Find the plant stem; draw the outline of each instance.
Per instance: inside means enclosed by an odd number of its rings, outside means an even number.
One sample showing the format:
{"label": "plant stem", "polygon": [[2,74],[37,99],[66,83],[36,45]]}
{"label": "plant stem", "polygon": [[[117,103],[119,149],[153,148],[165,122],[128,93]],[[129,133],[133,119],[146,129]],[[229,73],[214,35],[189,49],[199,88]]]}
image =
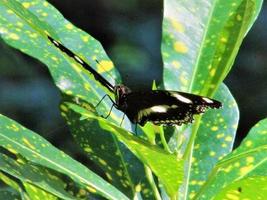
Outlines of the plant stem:
{"label": "plant stem", "polygon": [[169,152],[170,153],[172,153],[167,143],[165,137],[163,129],[162,131],[162,126],[161,129],[159,131],[160,136],[162,144],[165,150]]}
{"label": "plant stem", "polygon": [[191,170],[192,163],[192,159],[194,144],[195,140],[201,120],[201,117],[197,117],[199,118],[196,118],[195,123],[193,126],[192,131],[192,133],[189,139],[189,141],[186,148],[185,152],[183,156],[184,161],[185,159],[185,163],[184,167],[188,168],[187,169],[187,171],[185,171],[184,182],[184,193],[182,198],[185,200],[187,199],[189,183]]}
{"label": "plant stem", "polygon": [[151,187],[154,194],[156,200],[162,200],[161,197],[161,196],[156,185],[154,180],[153,175],[149,167],[145,165],[144,164],[145,172],[146,176],[149,183]]}

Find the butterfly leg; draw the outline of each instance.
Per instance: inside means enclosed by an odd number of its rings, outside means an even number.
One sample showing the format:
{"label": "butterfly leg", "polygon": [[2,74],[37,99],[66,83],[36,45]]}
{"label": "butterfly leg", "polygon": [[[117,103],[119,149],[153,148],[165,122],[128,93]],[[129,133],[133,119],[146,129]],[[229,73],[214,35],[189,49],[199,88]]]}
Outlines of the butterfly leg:
{"label": "butterfly leg", "polygon": [[97,104],[95,107],[96,109],[105,98],[106,97],[109,95],[105,94]]}
{"label": "butterfly leg", "polygon": [[106,116],[101,115],[101,117],[105,118],[106,119],[109,117],[114,106],[114,102],[111,107],[111,108]]}
{"label": "butterfly leg", "polygon": [[124,113],[121,121],[120,125],[121,127],[124,120],[125,116],[125,113]]}
{"label": "butterfly leg", "polygon": [[138,135],[137,130],[137,124],[135,124],[135,135],[137,136]]}
{"label": "butterfly leg", "polygon": [[105,98],[106,97],[108,97],[112,103],[112,104],[111,108],[106,116],[101,115],[101,117],[102,117],[106,119],[109,117],[114,106],[116,106],[116,104],[112,98],[107,94],[105,94],[97,104],[95,107],[96,109]]}

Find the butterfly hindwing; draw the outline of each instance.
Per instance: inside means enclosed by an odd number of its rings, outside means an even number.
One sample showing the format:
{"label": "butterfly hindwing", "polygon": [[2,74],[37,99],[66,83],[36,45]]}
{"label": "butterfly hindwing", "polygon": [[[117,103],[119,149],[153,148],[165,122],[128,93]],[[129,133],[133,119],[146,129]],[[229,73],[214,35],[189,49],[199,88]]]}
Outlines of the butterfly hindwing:
{"label": "butterfly hindwing", "polygon": [[178,124],[176,125],[186,124],[193,121],[193,114],[199,114],[205,112],[206,108],[221,108],[221,103],[215,100],[209,98],[187,93],[180,92],[174,91],[152,90],[153,91],[135,92],[128,93],[125,99],[125,103],[127,104],[127,108],[124,112],[133,123],[137,123],[143,126],[147,121],[151,121],[153,123],[158,125],[162,124],[167,125],[171,125]]}

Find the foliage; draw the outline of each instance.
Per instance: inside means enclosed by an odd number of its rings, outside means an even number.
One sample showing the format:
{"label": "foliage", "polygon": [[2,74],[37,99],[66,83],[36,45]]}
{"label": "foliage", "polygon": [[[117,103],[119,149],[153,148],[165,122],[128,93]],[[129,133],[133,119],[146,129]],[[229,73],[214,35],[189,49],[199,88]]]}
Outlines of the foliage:
{"label": "foliage", "polygon": [[[108,120],[98,116],[109,111],[110,105],[109,100],[104,100],[96,111],[95,106],[104,94],[113,95],[99,84],[94,77],[71,58],[56,48],[48,39],[48,35],[59,41],[86,61],[107,79],[114,84],[108,74],[115,78],[116,82],[120,81],[118,74],[99,42],[67,21],[56,9],[44,0],[1,0],[0,5],[0,28],[1,38],[11,46],[45,63],[62,95],[61,111],[76,141],[91,159],[104,171],[106,181],[87,168],[56,148],[43,138],[7,117],[0,115],[0,178],[7,188],[3,188],[5,198],[19,196],[23,199],[80,199],[89,197],[99,199],[103,197],[109,199],[160,199],[167,195],[170,199],[218,199],[234,197],[249,197],[257,191],[266,195],[266,139],[267,121],[263,120],[254,127],[239,148],[231,153],[239,116],[237,105],[229,90],[222,82],[231,68],[242,40],[258,15],[262,1],[258,0],[211,1],[213,0],[189,1],[168,0],[164,2],[164,11],[162,53],[164,61],[164,86],[168,89],[185,91],[207,96],[212,96],[223,102],[224,107],[219,110],[208,111],[204,116],[197,117],[192,125],[176,127],[172,130],[148,124],[139,131],[140,135],[134,135],[128,119],[120,126],[121,112],[114,110]],[[262,185],[262,190],[257,190],[255,183]],[[167,142],[164,136],[170,135]]]}

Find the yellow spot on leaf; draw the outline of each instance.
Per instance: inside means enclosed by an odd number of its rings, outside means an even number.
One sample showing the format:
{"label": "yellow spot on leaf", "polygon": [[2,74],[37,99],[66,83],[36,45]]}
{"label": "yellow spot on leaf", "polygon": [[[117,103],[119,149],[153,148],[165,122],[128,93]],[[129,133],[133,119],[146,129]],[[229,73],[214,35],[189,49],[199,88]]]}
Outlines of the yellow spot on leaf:
{"label": "yellow spot on leaf", "polygon": [[184,26],[180,23],[174,20],[171,21],[172,25],[176,31],[183,33],[185,30]]}
{"label": "yellow spot on leaf", "polygon": [[197,181],[195,180],[193,180],[189,183],[192,185],[196,185],[197,183]]}
{"label": "yellow spot on leaf", "polygon": [[210,69],[210,74],[209,72],[210,76],[214,76],[216,72],[216,69],[214,67],[211,71]]}
{"label": "yellow spot on leaf", "polygon": [[232,165],[230,165],[226,167],[223,171],[228,172],[230,172],[232,168]]}
{"label": "yellow spot on leaf", "polygon": [[98,65],[97,64],[98,70],[96,70],[100,73],[106,72],[111,70],[114,66],[112,62],[107,60],[104,60],[100,61]]}
{"label": "yellow spot on leaf", "polygon": [[117,170],[116,173],[118,176],[122,176],[122,170]]}
{"label": "yellow spot on leaf", "polygon": [[253,143],[251,143],[253,142],[249,140],[245,142],[245,146],[247,147],[251,147]]}
{"label": "yellow spot on leaf", "polygon": [[237,15],[237,19],[236,17],[237,21],[241,21],[242,20],[242,16],[241,15]]}
{"label": "yellow spot on leaf", "polygon": [[222,36],[220,40],[222,43],[226,43],[227,42],[227,38],[223,37]]}
{"label": "yellow spot on leaf", "polygon": [[43,17],[47,17],[48,15],[49,14],[44,12],[41,14]]}
{"label": "yellow spot on leaf", "polygon": [[250,156],[246,158],[246,162],[249,163],[253,163],[255,160],[255,158],[251,156]]}
{"label": "yellow spot on leaf", "polygon": [[17,22],[16,25],[20,27],[23,27],[24,26],[23,23],[19,22]]}
{"label": "yellow spot on leaf", "polygon": [[193,199],[196,194],[195,190],[194,192],[193,190],[191,193],[190,191],[189,198],[192,199]]}
{"label": "yellow spot on leaf", "polygon": [[70,90],[68,90],[64,92],[68,95],[72,95],[74,93]]}
{"label": "yellow spot on leaf", "polygon": [[68,110],[68,108],[64,105],[60,105],[60,109],[65,112],[69,111]]}
{"label": "yellow spot on leaf", "polygon": [[32,38],[37,38],[38,36],[38,34],[36,33],[31,33],[29,36]]}
{"label": "yellow spot on leaf", "polygon": [[219,118],[219,122],[224,122],[224,119],[223,118]]}
{"label": "yellow spot on leaf", "polygon": [[197,184],[201,186],[204,185],[205,181],[198,181],[198,183]]}
{"label": "yellow spot on leaf", "polygon": [[240,162],[235,162],[234,165],[234,167],[240,167]]}
{"label": "yellow spot on leaf", "polygon": [[91,89],[90,85],[88,83],[84,83],[84,88],[88,91],[92,90]]}
{"label": "yellow spot on leaf", "polygon": [[225,141],[230,142],[234,139],[230,136],[227,136],[225,139]]}
{"label": "yellow spot on leaf", "polygon": [[93,151],[90,147],[86,147],[85,146],[84,151],[88,153],[92,153]]}
{"label": "yellow spot on leaf", "polygon": [[233,194],[227,193],[229,194],[226,194],[227,199],[232,200],[237,200],[241,199],[237,196]]}
{"label": "yellow spot on leaf", "polygon": [[26,146],[27,146],[32,149],[36,149],[35,148],[26,138],[23,138],[22,140]]}
{"label": "yellow spot on leaf", "polygon": [[16,132],[20,130],[19,127],[14,124],[12,124],[10,128],[14,131]]}
{"label": "yellow spot on leaf", "polygon": [[181,67],[181,63],[178,61],[173,61],[172,64],[174,67],[174,68],[179,69]]}
{"label": "yellow spot on leaf", "polygon": [[196,150],[200,148],[200,144],[199,143],[195,145],[194,149]]}
{"label": "yellow spot on leaf", "polygon": [[216,152],[212,151],[210,151],[209,154],[211,156],[215,156],[216,154]]}
{"label": "yellow spot on leaf", "polygon": [[107,177],[109,180],[113,180],[112,177],[109,173],[105,173]]}
{"label": "yellow spot on leaf", "polygon": [[12,148],[8,148],[8,152],[9,151],[14,154],[17,154],[17,151]]}
{"label": "yellow spot on leaf", "polygon": [[70,30],[71,30],[75,27],[70,23],[69,23],[65,25],[66,28]]}
{"label": "yellow spot on leaf", "polygon": [[99,158],[98,161],[99,159],[99,163],[103,165],[107,165],[106,161],[102,159]]}
{"label": "yellow spot on leaf", "polygon": [[13,14],[15,13],[11,10],[9,9],[8,8],[7,13],[12,14]]}
{"label": "yellow spot on leaf", "polygon": [[89,40],[89,36],[82,36],[82,39],[84,42],[88,42]]}
{"label": "yellow spot on leaf", "polygon": [[218,126],[214,126],[212,127],[211,128],[212,131],[217,131],[219,129]]}
{"label": "yellow spot on leaf", "polygon": [[96,193],[97,191],[95,188],[88,186],[85,188],[92,193]]}
{"label": "yellow spot on leaf", "polygon": [[226,143],[222,143],[221,146],[222,148],[226,148],[227,146],[227,144]]}
{"label": "yellow spot on leaf", "polygon": [[48,2],[43,2],[43,6],[47,7],[49,5]]}
{"label": "yellow spot on leaf", "polygon": [[178,42],[180,41],[174,43],[174,47],[175,51],[177,51],[179,53],[187,53],[188,51],[188,47],[182,42]]}
{"label": "yellow spot on leaf", "polygon": [[135,188],[136,193],[137,192],[139,192],[143,189],[142,188],[141,184],[137,184]]}
{"label": "yellow spot on leaf", "polygon": [[51,57],[52,60],[57,62],[58,60],[58,58],[54,56]]}
{"label": "yellow spot on leaf", "polygon": [[240,169],[240,175],[243,176],[250,172],[253,168],[253,165],[250,165],[242,167]]}
{"label": "yellow spot on leaf", "polygon": [[29,2],[24,2],[22,3],[23,7],[25,7],[27,10],[31,5],[31,3]]}
{"label": "yellow spot on leaf", "polygon": [[15,40],[19,40],[20,38],[17,34],[13,33],[10,33],[9,36],[9,38]]}
{"label": "yellow spot on leaf", "polygon": [[79,74],[82,70],[82,69],[78,64],[74,63],[72,63],[71,65]]}

